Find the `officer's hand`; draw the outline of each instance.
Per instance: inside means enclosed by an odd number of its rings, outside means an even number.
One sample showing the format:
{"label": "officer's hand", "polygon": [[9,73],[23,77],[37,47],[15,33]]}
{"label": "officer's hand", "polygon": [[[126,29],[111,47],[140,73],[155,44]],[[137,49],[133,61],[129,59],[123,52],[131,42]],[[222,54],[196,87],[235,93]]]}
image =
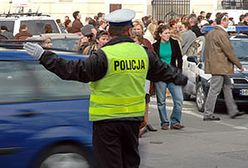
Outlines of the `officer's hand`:
{"label": "officer's hand", "polygon": [[147,127],[147,121],[143,121],[142,123],[141,121],[139,128],[141,129],[145,127],[146,125]]}
{"label": "officer's hand", "polygon": [[188,79],[189,78],[181,73],[178,73],[174,81],[174,82],[176,85],[180,85],[185,86],[187,83]]}
{"label": "officer's hand", "polygon": [[33,56],[34,59],[39,60],[44,51],[42,47],[39,45],[35,43],[31,43],[29,42],[24,44],[24,48],[27,52],[29,54],[32,56]]}

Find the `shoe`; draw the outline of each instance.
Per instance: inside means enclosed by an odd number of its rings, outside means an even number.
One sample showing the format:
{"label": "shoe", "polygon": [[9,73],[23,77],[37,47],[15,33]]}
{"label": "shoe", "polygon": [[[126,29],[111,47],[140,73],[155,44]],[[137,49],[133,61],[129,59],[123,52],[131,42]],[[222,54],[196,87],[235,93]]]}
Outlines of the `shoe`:
{"label": "shoe", "polygon": [[148,125],[146,126],[149,131],[157,131],[157,129],[150,124],[146,124]]}
{"label": "shoe", "polygon": [[221,119],[219,117],[212,115],[208,115],[210,116],[205,116],[203,117],[203,121],[218,121]]}
{"label": "shoe", "polygon": [[164,130],[168,130],[169,129],[169,125],[164,123],[163,125],[162,123],[161,129]]}
{"label": "shoe", "polygon": [[184,125],[179,124],[181,123],[177,123],[170,126],[171,129],[179,129],[177,130],[184,128]]}
{"label": "shoe", "polygon": [[232,119],[235,119],[236,117],[241,116],[245,114],[245,112],[237,112],[237,113],[229,117]]}

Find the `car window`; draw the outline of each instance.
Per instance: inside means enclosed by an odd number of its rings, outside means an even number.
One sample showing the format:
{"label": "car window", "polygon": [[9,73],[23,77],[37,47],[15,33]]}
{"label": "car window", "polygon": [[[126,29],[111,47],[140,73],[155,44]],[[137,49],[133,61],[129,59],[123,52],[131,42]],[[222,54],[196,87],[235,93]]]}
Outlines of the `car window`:
{"label": "car window", "polygon": [[78,50],[78,46],[79,38],[77,38],[71,39],[67,38],[65,39],[52,39],[52,48],[64,50],[69,51],[76,51]]}
{"label": "car window", "polygon": [[33,98],[34,94],[34,84],[31,77],[30,76],[27,72],[26,68],[22,63],[18,62],[1,61],[0,64],[0,103],[17,102],[24,101],[28,101]]}
{"label": "car window", "polygon": [[48,71],[41,65],[37,63],[33,63],[13,61],[0,61],[0,103],[22,102],[26,102],[36,100],[56,100],[75,99],[79,98],[88,97],[90,93],[88,84],[75,81],[69,81],[63,80],[58,77],[54,74]]}
{"label": "car window", "polygon": [[54,33],[59,33],[59,31],[54,21],[52,20],[24,20],[26,21],[21,21],[21,24],[26,24],[28,28],[30,33],[33,34],[40,34],[44,33],[44,27],[46,24],[50,24],[52,26],[53,32]]}
{"label": "car window", "polygon": [[45,100],[52,99],[75,99],[85,97],[89,97],[90,94],[89,85],[86,83],[79,82],[75,81],[63,80],[53,73],[46,70],[42,65],[38,64],[28,64],[30,71],[32,71],[36,78],[37,82],[37,88],[42,94],[39,99],[47,99]]}
{"label": "car window", "polygon": [[203,40],[199,40],[199,45],[201,45],[197,48],[196,55],[199,57],[203,56],[202,55],[202,51],[204,43],[204,41]]}
{"label": "car window", "polygon": [[196,41],[194,41],[189,48],[186,53],[186,55],[191,56],[195,55],[197,52],[197,48],[200,46],[198,42]]}
{"label": "car window", "polygon": [[199,38],[195,40],[190,46],[186,53],[186,55],[191,56],[198,56],[198,58],[200,58],[202,54],[202,48],[204,44],[204,43],[203,39]]}
{"label": "car window", "polygon": [[248,44],[248,40],[231,40],[232,45],[234,49],[234,51],[237,57],[241,59],[245,59],[247,60],[248,58],[248,54],[247,56],[248,50],[248,46],[247,48]]}
{"label": "car window", "polygon": [[3,25],[7,27],[10,33],[11,31],[13,34],[14,28],[14,21],[0,21],[0,25],[3,26]]}

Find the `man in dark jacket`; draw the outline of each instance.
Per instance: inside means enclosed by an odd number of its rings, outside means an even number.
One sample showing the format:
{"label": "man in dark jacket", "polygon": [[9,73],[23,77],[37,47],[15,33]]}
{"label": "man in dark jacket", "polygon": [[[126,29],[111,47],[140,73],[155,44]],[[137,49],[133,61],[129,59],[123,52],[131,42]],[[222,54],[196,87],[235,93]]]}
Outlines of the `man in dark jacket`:
{"label": "man in dark jacket", "polygon": [[5,26],[1,26],[0,34],[7,38],[8,39],[14,39],[14,37],[12,33],[10,32],[9,31],[7,27]]}
{"label": "man in dark jacket", "polygon": [[202,36],[203,34],[198,26],[198,22],[196,17],[193,16],[189,18],[189,22],[191,26],[191,30],[195,33],[196,37]]}
{"label": "man in dark jacket", "polygon": [[185,85],[188,79],[171,67],[161,62],[158,57],[133,42],[129,35],[131,32],[131,21],[135,15],[135,11],[124,9],[113,11],[105,18],[110,24],[109,32],[112,40],[100,49],[99,49],[85,60],[71,61],[66,61],[50,51],[44,51],[39,45],[28,43],[24,46],[28,53],[36,59],[50,71],[53,72],[63,79],[68,80],[75,80],[83,82],[91,82],[91,88],[90,107],[89,111],[90,115],[90,120],[93,121],[93,144],[96,161],[98,168],[138,168],[140,163],[140,158],[138,150],[138,144],[139,126],[143,119],[145,107],[145,92],[144,87],[146,78],[153,81],[161,80],[174,82],[180,85]]}
{"label": "man in dark jacket", "polygon": [[26,24],[22,24],[19,29],[19,32],[15,35],[15,39],[18,40],[25,40],[30,37],[32,37],[32,35],[33,34],[29,33],[28,28]]}
{"label": "man in dark jacket", "polygon": [[73,11],[74,22],[73,20],[72,27],[72,33],[81,33],[81,29],[83,26],[82,22],[80,21],[81,17],[80,12],[79,11],[75,11],[74,13]]}

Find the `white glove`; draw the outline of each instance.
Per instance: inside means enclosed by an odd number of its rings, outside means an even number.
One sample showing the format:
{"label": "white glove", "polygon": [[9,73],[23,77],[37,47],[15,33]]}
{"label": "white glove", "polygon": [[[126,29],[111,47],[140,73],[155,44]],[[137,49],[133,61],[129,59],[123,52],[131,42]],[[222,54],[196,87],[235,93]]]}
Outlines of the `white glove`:
{"label": "white glove", "polygon": [[44,51],[42,47],[36,43],[32,43],[28,42],[24,44],[24,48],[27,52],[29,54],[32,56],[33,56],[34,59],[39,60]]}

